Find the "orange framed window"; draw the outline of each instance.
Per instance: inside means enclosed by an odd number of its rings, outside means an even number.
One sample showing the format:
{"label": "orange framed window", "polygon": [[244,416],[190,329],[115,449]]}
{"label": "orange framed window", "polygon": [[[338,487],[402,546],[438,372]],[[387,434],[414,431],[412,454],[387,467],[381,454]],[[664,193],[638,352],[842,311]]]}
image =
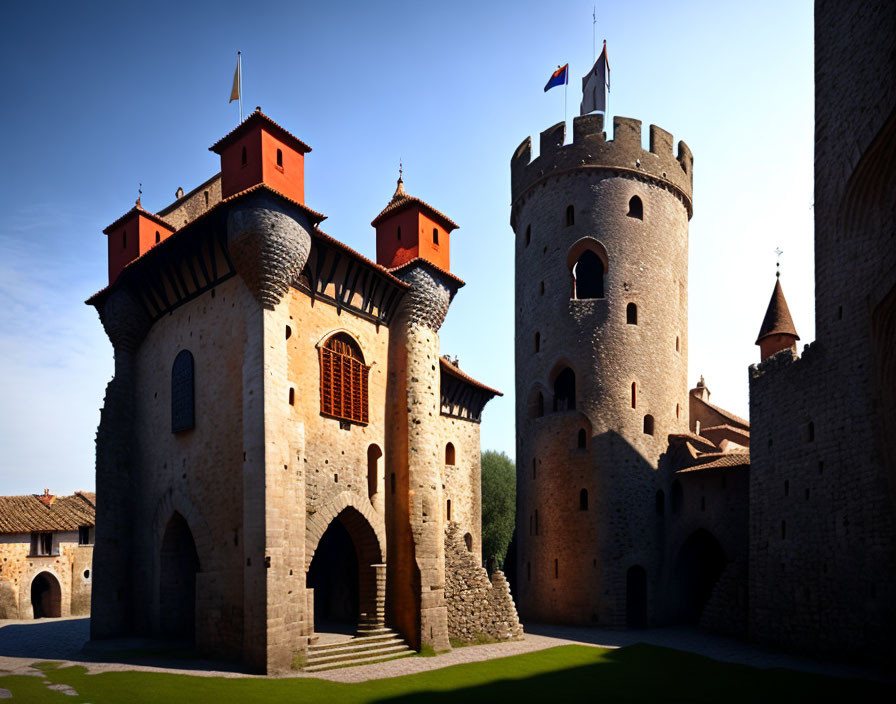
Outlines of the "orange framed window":
{"label": "orange framed window", "polygon": [[342,420],[363,424],[368,424],[368,379],[370,367],[364,363],[363,355],[356,342],[349,336],[341,333],[332,336],[319,348],[320,358],[320,384],[321,414]]}

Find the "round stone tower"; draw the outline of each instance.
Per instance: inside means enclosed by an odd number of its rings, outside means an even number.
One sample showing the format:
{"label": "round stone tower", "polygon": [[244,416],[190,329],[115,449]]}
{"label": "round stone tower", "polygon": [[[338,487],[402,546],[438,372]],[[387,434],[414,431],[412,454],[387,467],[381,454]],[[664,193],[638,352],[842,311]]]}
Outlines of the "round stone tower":
{"label": "round stone tower", "polygon": [[565,145],[565,124],[561,123],[541,133],[540,155],[532,161],[529,138],[518,147],[511,161],[512,193],[511,225],[516,235],[516,269],[517,527],[517,603],[523,617],[551,622],[638,626],[659,620],[654,593],[662,567],[662,516],[669,500],[661,490],[669,434],[688,432],[687,319],[688,223],[692,213],[692,153],[682,141],[675,157],[671,134],[651,125],[649,151],[641,149],[641,121],[615,117],[613,140],[607,140],[600,113],[575,118],[573,143]]}

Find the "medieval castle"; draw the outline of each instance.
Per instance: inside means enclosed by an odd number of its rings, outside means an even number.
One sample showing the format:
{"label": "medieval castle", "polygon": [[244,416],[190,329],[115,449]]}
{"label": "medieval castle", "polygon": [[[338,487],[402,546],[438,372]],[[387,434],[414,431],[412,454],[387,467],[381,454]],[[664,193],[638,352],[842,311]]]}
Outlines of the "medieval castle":
{"label": "medieval castle", "polygon": [[750,423],[710,403],[706,383],[687,389],[687,260],[693,169],[690,149],[653,125],[647,152],[641,148],[640,121],[616,117],[610,141],[599,113],[575,118],[572,143],[565,144],[565,123],[541,132],[540,155],[532,161],[528,138],[511,158],[511,224],[516,236],[516,349],[517,503],[515,593],[522,617],[541,621],[635,627],[687,622],[789,648],[835,655],[893,658],[896,617],[896,427],[896,247],[892,222],[896,213],[896,92],[892,78],[896,53],[896,10],[891,3],[867,3],[861,12],[830,2],[816,3],[816,130],[816,340],[798,355],[798,337],[778,281],[758,333],[761,362],[750,369]]}
{"label": "medieval castle", "polygon": [[[511,222],[516,238],[517,527],[510,569],[521,616],[538,621],[632,627],[687,622],[793,649],[856,657],[893,656],[896,619],[896,256],[892,224],[896,215],[896,6],[870,1],[859,11],[819,0],[816,10],[816,176],[816,340],[801,352],[779,280],[759,330],[760,362],[749,369],[750,422],[713,404],[704,379],[688,389],[688,225],[692,214],[693,156],[685,144],[653,125],[644,151],[639,120],[615,117],[610,140],[600,113],[577,117],[568,145],[563,122],[545,131],[535,160],[527,138],[511,157]],[[155,214],[137,205],[108,227],[109,285],[91,298],[114,347],[115,365],[97,435],[97,519],[91,628],[94,638],[133,633],[190,638],[205,653],[239,659],[258,671],[277,671],[301,661],[323,667],[352,657],[317,644],[317,632],[336,626],[369,639],[368,661],[483,633],[504,639],[522,633],[507,581],[482,569],[479,422],[484,405],[498,392],[473,379],[440,354],[438,331],[462,282],[450,269],[451,219],[399,186],[375,220],[376,263],[321,231],[323,216],[304,204],[304,161],[311,148],[258,110],[211,148],[221,159],[221,173]]]}

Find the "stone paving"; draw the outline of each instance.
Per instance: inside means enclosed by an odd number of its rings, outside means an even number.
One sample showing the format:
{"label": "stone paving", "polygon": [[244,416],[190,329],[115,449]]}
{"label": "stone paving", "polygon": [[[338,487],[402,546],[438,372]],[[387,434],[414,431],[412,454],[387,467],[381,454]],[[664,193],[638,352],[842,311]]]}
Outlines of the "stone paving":
{"label": "stone paving", "polygon": [[[688,651],[722,661],[743,664],[760,668],[785,668],[821,674],[896,682],[896,676],[868,668],[821,661],[778,652],[739,640],[707,634],[695,628],[675,627],[634,631],[622,631],[600,628],[528,624],[523,640],[460,648],[436,657],[410,657],[374,665],[345,668],[313,674],[291,673],[288,677],[312,677],[340,682],[358,682],[407,675],[454,665],[520,654],[568,644],[576,644],[613,648],[642,643]],[[160,642],[140,639],[128,639],[84,647],[89,637],[89,618],[71,618],[35,621],[0,620],[0,673],[43,675],[29,666],[36,662],[50,660],[85,666],[90,673],[128,670],[224,677],[259,677],[231,669],[225,664],[194,660],[167,660],[145,656],[123,663],[116,653],[159,648]]]}

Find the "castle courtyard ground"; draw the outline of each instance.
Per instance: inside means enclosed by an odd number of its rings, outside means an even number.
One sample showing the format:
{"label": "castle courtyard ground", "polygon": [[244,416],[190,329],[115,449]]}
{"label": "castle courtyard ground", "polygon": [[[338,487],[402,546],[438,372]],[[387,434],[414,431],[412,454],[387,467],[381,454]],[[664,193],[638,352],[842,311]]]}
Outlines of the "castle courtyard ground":
{"label": "castle courtyard ground", "polygon": [[13,701],[117,702],[126,690],[129,702],[269,701],[411,701],[452,696],[463,701],[514,698],[527,702],[558,695],[566,701],[590,700],[596,692],[604,692],[603,701],[652,701],[660,698],[693,701],[744,700],[831,701],[896,701],[896,678],[867,668],[833,664],[778,653],[749,644],[684,628],[619,631],[597,628],[528,625],[524,640],[460,648],[435,657],[411,657],[373,665],[276,678],[255,676],[230,670],[224,665],[203,661],[162,643],[132,639],[84,649],[89,633],[89,618],[0,622],[0,699],[11,696]]}

